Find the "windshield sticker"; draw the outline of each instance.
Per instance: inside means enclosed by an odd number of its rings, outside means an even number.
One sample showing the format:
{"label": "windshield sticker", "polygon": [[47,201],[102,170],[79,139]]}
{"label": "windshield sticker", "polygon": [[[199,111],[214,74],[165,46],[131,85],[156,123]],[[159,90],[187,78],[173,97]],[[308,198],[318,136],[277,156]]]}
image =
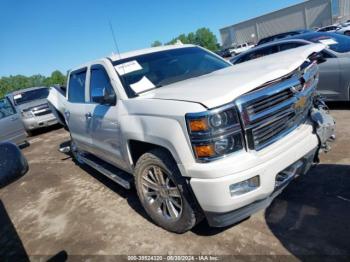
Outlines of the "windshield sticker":
{"label": "windshield sticker", "polygon": [[114,66],[114,67],[117,71],[120,76],[121,74],[121,76],[132,72],[137,71],[142,69],[142,66],[135,60],[128,62]]}
{"label": "windshield sticker", "polygon": [[22,97],[22,95],[20,94],[16,94],[18,95],[14,95],[14,99],[21,99]]}
{"label": "windshield sticker", "polygon": [[329,46],[330,45],[334,45],[339,43],[337,42],[333,39],[321,39],[323,40],[319,40],[319,42],[325,45]]}
{"label": "windshield sticker", "polygon": [[147,77],[143,76],[141,80],[133,84],[130,84],[130,86],[134,92],[139,93],[144,92],[151,89],[155,87],[155,86]]}

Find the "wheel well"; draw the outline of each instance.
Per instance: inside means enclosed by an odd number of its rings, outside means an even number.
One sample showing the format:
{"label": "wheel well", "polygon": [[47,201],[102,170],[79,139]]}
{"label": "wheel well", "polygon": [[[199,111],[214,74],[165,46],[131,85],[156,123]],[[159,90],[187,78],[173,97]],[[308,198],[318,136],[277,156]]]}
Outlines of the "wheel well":
{"label": "wheel well", "polygon": [[166,148],[158,145],[141,141],[134,140],[130,140],[129,143],[129,148],[133,163],[134,167],[136,164],[136,163],[141,156],[145,153],[151,150],[156,148],[160,148],[166,151],[172,156],[171,152]]}

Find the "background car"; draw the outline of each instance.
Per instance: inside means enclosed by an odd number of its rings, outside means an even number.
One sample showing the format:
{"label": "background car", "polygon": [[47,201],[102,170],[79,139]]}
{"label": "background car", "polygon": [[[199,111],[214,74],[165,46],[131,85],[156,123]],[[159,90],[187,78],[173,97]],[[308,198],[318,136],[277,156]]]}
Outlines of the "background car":
{"label": "background car", "polygon": [[229,49],[223,49],[221,50],[215,52],[215,53],[220,56],[224,58],[231,57],[231,53],[230,53]]}
{"label": "background car", "polygon": [[234,56],[246,51],[254,47],[254,44],[250,43],[244,43],[239,45],[238,45],[232,48],[229,48],[229,51],[232,56]]}
{"label": "background car", "polygon": [[341,34],[348,36],[350,36],[350,22],[349,25],[341,28],[342,29],[337,30],[336,33]]}
{"label": "background car", "polygon": [[311,32],[310,30],[294,30],[296,31],[291,31],[278,34],[274,35],[264,38],[260,39],[257,45],[261,45],[266,43],[271,42],[285,38],[290,36],[302,34],[304,33]]}
{"label": "background car", "polygon": [[334,32],[342,28],[340,27],[342,26],[334,25],[329,25],[331,26],[327,26],[319,28],[315,31],[319,32]]}
{"label": "background car", "polygon": [[29,134],[34,130],[40,128],[49,126],[57,124],[58,122],[56,118],[50,109],[48,103],[47,98],[50,90],[46,87],[33,87],[31,88],[24,89],[16,91],[7,95],[14,104],[18,112],[20,112],[23,123],[26,130]]}
{"label": "background car", "polygon": [[9,141],[19,145],[26,143],[27,134],[26,133],[22,122],[19,114],[14,107],[9,99],[7,97],[0,99],[0,141]]}
{"label": "background car", "polygon": [[231,64],[238,64],[261,57],[294,48],[313,43],[322,43],[328,47],[322,53],[323,57],[325,61],[319,65],[320,69],[320,80],[318,86],[318,92],[327,100],[350,101],[350,95],[350,37],[340,35],[333,33],[329,33],[313,32],[311,33],[303,34],[290,37],[288,39],[274,42],[259,46],[231,59]]}

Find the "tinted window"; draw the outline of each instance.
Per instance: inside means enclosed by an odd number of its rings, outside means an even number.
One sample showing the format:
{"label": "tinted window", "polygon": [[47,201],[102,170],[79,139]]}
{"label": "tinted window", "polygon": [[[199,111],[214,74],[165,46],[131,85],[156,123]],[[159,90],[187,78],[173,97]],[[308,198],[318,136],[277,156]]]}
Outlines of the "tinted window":
{"label": "tinted window", "polygon": [[273,54],[278,52],[278,50],[277,46],[272,46],[270,47],[262,48],[249,53],[245,55],[234,64],[238,64],[244,62],[262,57]]}
{"label": "tinted window", "polygon": [[102,93],[104,88],[111,94],[115,93],[111,84],[110,79],[105,69],[101,66],[95,66],[91,68],[90,85],[90,101],[95,102],[94,97],[95,97]]}
{"label": "tinted window", "polygon": [[10,116],[16,113],[13,107],[8,98],[2,98],[4,99],[0,99],[0,119]]}
{"label": "tinted window", "polygon": [[315,32],[317,33],[305,34],[299,36],[297,37],[303,39],[316,43],[322,43],[328,46],[333,51],[341,53],[350,52],[350,37],[334,33],[319,33]]}
{"label": "tinted window", "polygon": [[85,101],[85,89],[86,73],[86,69],[76,72],[72,72],[70,75],[69,84],[68,95],[68,99],[70,102],[77,103],[84,103]]}
{"label": "tinted window", "polygon": [[197,47],[184,47],[141,55],[113,62],[114,66],[124,64],[128,62],[132,63],[137,69],[127,73],[119,72],[120,77],[123,84],[129,97],[138,94],[132,89],[131,85],[146,84],[150,87],[158,88],[170,84],[192,78],[207,74],[220,69],[231,66],[231,64],[204,50]]}
{"label": "tinted window", "polygon": [[283,51],[299,47],[305,45],[304,43],[284,43],[286,44],[281,44],[279,47],[281,52],[282,51]]}
{"label": "tinted window", "polygon": [[48,97],[49,92],[48,88],[39,88],[41,89],[29,90],[31,91],[26,91],[19,93],[17,93],[13,96],[15,105],[19,105],[27,103],[33,101],[41,99],[44,99]]}

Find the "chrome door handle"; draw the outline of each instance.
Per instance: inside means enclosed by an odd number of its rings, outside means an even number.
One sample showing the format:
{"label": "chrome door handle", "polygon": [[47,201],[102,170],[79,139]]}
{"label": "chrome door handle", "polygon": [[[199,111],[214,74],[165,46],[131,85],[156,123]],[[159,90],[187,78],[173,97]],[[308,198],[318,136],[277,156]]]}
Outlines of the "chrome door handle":
{"label": "chrome door handle", "polygon": [[85,116],[87,120],[91,119],[92,115],[90,112],[88,113],[86,113]]}

